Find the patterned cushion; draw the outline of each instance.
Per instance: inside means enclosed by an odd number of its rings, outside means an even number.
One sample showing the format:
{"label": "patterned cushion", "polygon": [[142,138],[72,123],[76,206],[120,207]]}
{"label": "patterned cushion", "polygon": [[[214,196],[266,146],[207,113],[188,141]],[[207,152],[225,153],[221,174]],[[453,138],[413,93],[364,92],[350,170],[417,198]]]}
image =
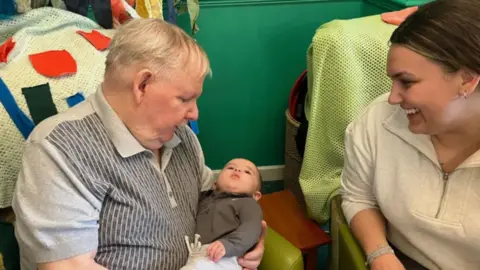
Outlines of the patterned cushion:
{"label": "patterned cushion", "polygon": [[[93,28],[108,36],[112,36],[115,30],[109,30],[101,29],[99,25],[88,18],[60,9],[46,7],[32,10],[22,15],[15,16],[8,20],[0,20],[0,44],[12,37],[16,44],[14,48],[9,54],[7,63],[0,63],[0,76],[12,94],[19,107],[27,116],[31,118],[29,110],[22,92],[22,88],[48,83],[52,94],[53,101],[59,114],[69,107],[65,99],[81,91],[85,97],[96,91],[98,85],[103,78],[105,63],[106,51],[99,52],[75,31],[80,30],[90,32]],[[0,191],[0,208],[10,206],[16,179],[20,168],[24,139],[7,112],[0,103],[0,133],[2,137],[0,144]],[[48,78],[37,73],[30,62],[28,55],[49,50],[67,50],[77,62],[77,73],[72,76],[67,76],[60,78]]]}

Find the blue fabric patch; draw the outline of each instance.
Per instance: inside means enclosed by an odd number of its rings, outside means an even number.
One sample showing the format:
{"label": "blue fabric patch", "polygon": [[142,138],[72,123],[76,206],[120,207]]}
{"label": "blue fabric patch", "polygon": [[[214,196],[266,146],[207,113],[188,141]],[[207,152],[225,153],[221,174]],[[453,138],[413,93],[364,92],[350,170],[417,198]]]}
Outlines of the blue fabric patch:
{"label": "blue fabric patch", "polygon": [[177,17],[175,5],[174,0],[169,0],[167,1],[168,5],[168,12],[167,21],[173,24],[176,24],[176,17]]}
{"label": "blue fabric patch", "polygon": [[1,78],[0,79],[0,102],[4,105],[5,109],[14,123],[25,139],[27,139],[34,127],[33,121],[19,108],[13,96],[10,91]]}
{"label": "blue fabric patch", "polygon": [[70,106],[68,107],[72,107],[85,100],[85,98],[81,92],[79,92],[71,96],[66,98],[67,104]]}
{"label": "blue fabric patch", "polygon": [[[14,0],[1,0],[2,3],[0,5],[0,15],[5,15],[10,16],[15,14],[16,13],[16,9]],[[1,16],[4,17],[6,16]]]}
{"label": "blue fabric patch", "polygon": [[199,133],[198,122],[196,121],[189,121],[190,128],[191,128],[194,133],[198,135]]}
{"label": "blue fabric patch", "polygon": [[3,20],[8,20],[12,18],[14,16],[10,15],[6,15],[0,14],[0,21]]}

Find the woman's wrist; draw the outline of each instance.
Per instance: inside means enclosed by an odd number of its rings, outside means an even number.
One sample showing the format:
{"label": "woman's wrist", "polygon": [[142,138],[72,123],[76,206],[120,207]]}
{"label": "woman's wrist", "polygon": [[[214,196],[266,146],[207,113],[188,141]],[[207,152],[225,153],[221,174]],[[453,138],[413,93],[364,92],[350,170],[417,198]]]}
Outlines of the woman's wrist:
{"label": "woman's wrist", "polygon": [[382,245],[377,246],[377,249],[376,249],[371,252],[367,254],[367,258],[365,264],[366,266],[371,264],[374,260],[382,256],[387,255],[394,255],[394,251],[392,247],[390,245],[386,244]]}

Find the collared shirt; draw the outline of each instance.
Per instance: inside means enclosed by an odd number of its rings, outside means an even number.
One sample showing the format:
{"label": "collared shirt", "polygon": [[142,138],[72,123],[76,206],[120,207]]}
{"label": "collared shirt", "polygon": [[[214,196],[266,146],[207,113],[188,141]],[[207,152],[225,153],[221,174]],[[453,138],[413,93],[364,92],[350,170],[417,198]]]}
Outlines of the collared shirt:
{"label": "collared shirt", "polygon": [[60,260],[97,250],[95,261],[111,270],[120,269],[179,269],[186,261],[188,255],[184,237],[193,238],[200,191],[211,188],[213,180],[212,173],[205,165],[202,151],[197,138],[187,126],[179,128],[172,139],[163,146],[161,164],[158,163],[152,151],[145,149],[133,136],[110,106],[100,89],[85,101],[62,113],[41,122],[34,130],[26,143],[21,169],[12,206],[16,214],[16,233],[20,248],[22,269],[36,269],[36,264]]}
{"label": "collared shirt", "polygon": [[372,208],[379,208],[387,220],[387,239],[407,255],[429,269],[453,270],[458,269],[480,269],[480,190],[480,150],[472,155],[450,174],[443,173],[430,137],[426,135],[414,134],[408,130],[408,121],[405,111],[398,107],[387,104],[387,95],[383,95],[371,104],[360,117],[347,127],[345,142],[345,162],[342,177],[342,207],[348,222],[361,210]]}

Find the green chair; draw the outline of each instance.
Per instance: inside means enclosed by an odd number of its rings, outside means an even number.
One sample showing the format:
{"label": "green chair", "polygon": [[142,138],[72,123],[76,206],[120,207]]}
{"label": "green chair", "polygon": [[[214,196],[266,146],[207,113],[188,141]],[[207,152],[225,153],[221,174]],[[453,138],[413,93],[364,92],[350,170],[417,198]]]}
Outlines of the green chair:
{"label": "green chair", "polygon": [[380,14],[347,20],[334,20],[322,25],[317,29],[307,52],[308,76],[308,94],[306,98],[305,111],[308,121],[308,132],[304,157],[300,177],[300,183],[305,199],[309,216],[321,224],[329,222],[332,241],[330,248],[330,270],[366,270],[363,252],[358,246],[350,232],[342,212],[340,198],[337,194],[340,186],[340,176],[343,168],[344,152],[344,136],[347,125],[358,116],[369,103],[379,96],[389,91],[392,82],[386,74],[385,67],[388,51],[388,40],[396,26],[383,22]]}
{"label": "green chair", "polygon": [[366,258],[358,243],[352,234],[345,219],[341,206],[341,198],[339,194],[331,200],[331,212],[330,229],[332,240],[332,244],[330,248],[330,270],[365,270],[369,269],[365,265]]}
{"label": "green chair", "polygon": [[347,125],[358,116],[361,111],[375,98],[389,91],[391,86],[391,81],[386,74],[385,67],[388,51],[388,40],[396,26],[382,22],[380,15],[371,16],[346,20],[334,20],[320,26],[315,33],[307,53],[308,79],[308,91],[304,110],[308,120],[308,131],[304,157],[299,180],[305,199],[308,215],[322,225],[330,220],[329,202],[335,196],[340,185],[340,175],[343,167],[344,135]]}
{"label": "green chair", "polygon": [[364,263],[364,258],[362,255],[361,250],[346,224],[341,224],[339,230],[339,253],[343,255],[339,263],[339,269],[358,270],[366,270],[367,268]]}
{"label": "green chair", "polygon": [[[305,105],[305,113],[308,120],[308,132],[305,151],[299,180],[306,204],[308,215],[321,224],[329,222],[332,241],[330,248],[330,270],[366,270],[364,253],[353,237],[345,220],[341,207],[341,199],[338,193],[344,157],[344,136],[347,125],[358,116],[363,109],[374,99],[390,90],[391,80],[387,77],[385,68],[389,46],[389,38],[397,26],[384,23],[380,14],[347,20],[341,19],[333,20],[320,26],[315,32],[307,52],[308,90]],[[375,1],[379,2],[395,2],[399,8],[426,3],[431,0],[401,1]]]}
{"label": "green chair", "polygon": [[258,269],[261,270],[304,270],[304,264],[302,255],[301,251],[272,229],[268,228],[265,240],[265,250],[263,259],[261,264]]}

